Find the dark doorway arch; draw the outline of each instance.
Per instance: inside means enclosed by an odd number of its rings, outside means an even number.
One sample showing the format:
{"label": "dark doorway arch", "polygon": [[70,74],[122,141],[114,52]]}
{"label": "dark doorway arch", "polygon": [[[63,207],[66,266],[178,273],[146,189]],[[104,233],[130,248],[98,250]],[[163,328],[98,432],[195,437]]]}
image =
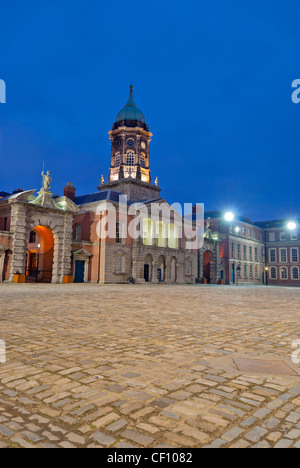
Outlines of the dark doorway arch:
{"label": "dark doorway arch", "polygon": [[209,250],[204,253],[203,258],[203,275],[206,279],[208,284],[213,284],[214,282],[214,262],[213,253]]}

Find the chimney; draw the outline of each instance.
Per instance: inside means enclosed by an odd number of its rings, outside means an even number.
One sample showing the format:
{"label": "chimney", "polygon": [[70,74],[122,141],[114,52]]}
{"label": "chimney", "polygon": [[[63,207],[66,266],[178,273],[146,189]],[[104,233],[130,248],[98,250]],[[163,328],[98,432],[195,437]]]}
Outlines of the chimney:
{"label": "chimney", "polygon": [[75,196],[76,189],[73,185],[73,184],[69,182],[68,181],[67,186],[64,187],[64,196],[70,198],[68,199],[74,200]]}

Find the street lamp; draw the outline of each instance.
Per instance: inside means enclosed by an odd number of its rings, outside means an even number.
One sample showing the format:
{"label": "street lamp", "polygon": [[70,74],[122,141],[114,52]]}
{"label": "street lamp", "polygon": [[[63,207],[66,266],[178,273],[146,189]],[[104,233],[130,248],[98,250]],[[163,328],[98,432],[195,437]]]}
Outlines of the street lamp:
{"label": "street lamp", "polygon": [[232,222],[233,221],[235,217],[233,213],[231,212],[227,212],[224,217],[226,218],[224,219],[228,222]]}
{"label": "street lamp", "polygon": [[287,224],[287,228],[292,231],[296,229],[297,227],[296,223],[292,221],[291,221]]}
{"label": "street lamp", "polygon": [[241,266],[239,264],[236,269],[237,271],[237,287],[239,283],[240,274],[241,270]]}
{"label": "street lamp", "polygon": [[267,265],[265,268],[265,274],[266,282],[266,286],[268,286],[268,274],[269,268]]}

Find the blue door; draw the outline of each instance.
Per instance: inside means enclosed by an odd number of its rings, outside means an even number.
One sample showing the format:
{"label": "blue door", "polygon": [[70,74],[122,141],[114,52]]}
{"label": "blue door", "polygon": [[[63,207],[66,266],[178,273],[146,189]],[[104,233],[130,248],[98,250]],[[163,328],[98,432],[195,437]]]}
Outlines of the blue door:
{"label": "blue door", "polygon": [[85,265],[85,261],[82,261],[76,260],[75,265],[75,275],[74,282],[77,283],[83,283],[84,281],[84,275]]}
{"label": "blue door", "polygon": [[232,264],[232,283],[235,284],[235,266],[236,265]]}
{"label": "blue door", "polygon": [[159,282],[162,282],[162,269],[159,268],[158,271],[157,277]]}

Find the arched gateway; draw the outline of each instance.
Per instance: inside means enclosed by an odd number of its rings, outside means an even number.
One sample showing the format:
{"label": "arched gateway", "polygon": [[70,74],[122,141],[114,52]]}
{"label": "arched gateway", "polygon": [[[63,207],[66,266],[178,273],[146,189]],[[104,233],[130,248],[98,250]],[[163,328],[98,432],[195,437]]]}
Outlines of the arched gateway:
{"label": "arched gateway", "polygon": [[[65,275],[70,275],[71,265],[73,222],[73,215],[78,212],[78,207],[67,197],[52,198],[49,187],[44,185],[36,198],[34,194],[35,190],[19,193],[9,199],[11,207],[11,231],[13,235],[12,244],[12,253],[10,273],[10,280],[13,280],[16,274],[35,274],[38,281],[57,283],[63,283]],[[35,248],[30,249],[30,240],[35,240]],[[36,238],[32,237],[31,233],[35,233]]]}

